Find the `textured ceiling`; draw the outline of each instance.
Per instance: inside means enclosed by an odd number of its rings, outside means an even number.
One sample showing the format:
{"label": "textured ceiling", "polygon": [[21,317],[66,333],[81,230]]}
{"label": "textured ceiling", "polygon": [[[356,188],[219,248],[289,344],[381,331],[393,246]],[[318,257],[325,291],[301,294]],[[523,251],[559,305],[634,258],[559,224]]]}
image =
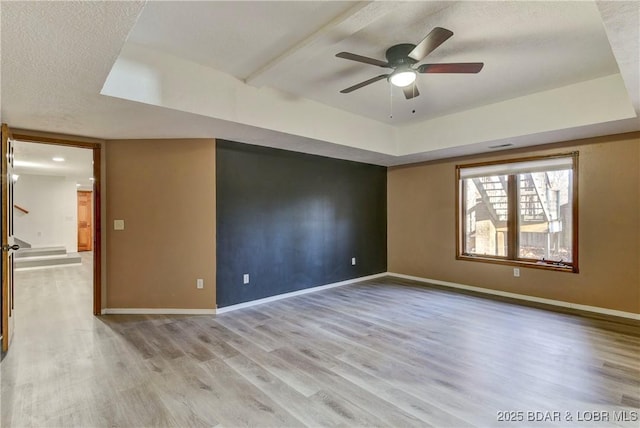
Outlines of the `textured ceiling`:
{"label": "textured ceiling", "polygon": [[286,51],[295,41],[309,37],[313,32],[353,6],[353,2],[332,1],[323,3],[303,1],[253,2],[206,1],[202,2],[148,2],[129,36],[128,40],[212,67],[243,79]]}
{"label": "textured ceiling", "polygon": [[[640,123],[623,104],[640,109],[639,46],[640,2],[619,2],[505,2],[481,1],[459,2],[142,2],[24,2],[1,2],[1,119],[13,127],[105,138],[216,137],[386,165],[488,151],[489,146],[507,141],[515,147],[640,129]],[[384,80],[345,96],[339,90],[380,73],[382,69],[333,57],[342,50],[382,59],[386,48],[398,42],[417,42],[436,25],[451,29],[456,34],[428,57],[425,62],[484,61],[485,67],[479,75],[420,75],[421,96],[408,102]],[[100,94],[115,65],[138,45],[163,58],[165,69],[144,69],[158,85],[154,101],[121,93],[105,96]],[[495,111],[508,112],[512,105],[535,107],[501,124],[479,120]],[[627,95],[605,98],[608,86],[589,84],[616,75],[625,82]],[[617,104],[597,106],[584,105],[590,94],[563,100],[563,94],[575,94],[578,88],[601,88],[591,98]],[[543,113],[557,107],[560,100],[567,115],[574,114],[572,120],[554,120]],[[449,139],[449,130],[457,132],[462,126],[471,127],[464,136]],[[183,76],[185,83],[171,87],[168,76]],[[368,134],[389,142],[367,145]],[[144,86],[132,80],[130,94]],[[489,127],[501,126],[500,132],[484,132]],[[212,104],[225,102],[226,113]],[[540,102],[551,99],[548,109]],[[403,144],[421,139],[423,144]],[[288,103],[281,112],[279,101]]]}
{"label": "textured ceiling", "polygon": [[1,42],[2,62],[2,120],[8,122],[10,126],[100,137],[103,130],[103,122],[113,123],[110,115],[119,113],[100,100],[99,92],[127,36],[143,6],[143,2],[94,2],[87,4],[76,2],[26,2],[1,2],[2,18]]}

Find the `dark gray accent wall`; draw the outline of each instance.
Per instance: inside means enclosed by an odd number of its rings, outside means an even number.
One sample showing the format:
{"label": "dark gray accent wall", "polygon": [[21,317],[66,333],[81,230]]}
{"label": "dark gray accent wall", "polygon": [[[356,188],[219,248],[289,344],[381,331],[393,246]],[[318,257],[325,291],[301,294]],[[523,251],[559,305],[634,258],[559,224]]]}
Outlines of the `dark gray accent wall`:
{"label": "dark gray accent wall", "polygon": [[[217,140],[217,305],[222,307],[386,271],[387,264],[386,207],[386,168],[372,165],[221,140]],[[243,285],[243,274],[249,274],[249,284]],[[352,257],[356,257],[356,266],[351,265]]]}

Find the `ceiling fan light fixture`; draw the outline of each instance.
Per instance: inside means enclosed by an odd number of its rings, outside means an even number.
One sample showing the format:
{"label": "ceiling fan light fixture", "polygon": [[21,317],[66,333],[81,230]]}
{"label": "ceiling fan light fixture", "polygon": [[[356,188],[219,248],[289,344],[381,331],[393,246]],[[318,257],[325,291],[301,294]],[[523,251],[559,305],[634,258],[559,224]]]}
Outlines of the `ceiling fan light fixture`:
{"label": "ceiling fan light fixture", "polygon": [[394,72],[389,78],[390,83],[398,87],[405,87],[410,85],[415,82],[416,78],[416,72],[412,70],[408,70],[404,69],[406,70],[402,70]]}

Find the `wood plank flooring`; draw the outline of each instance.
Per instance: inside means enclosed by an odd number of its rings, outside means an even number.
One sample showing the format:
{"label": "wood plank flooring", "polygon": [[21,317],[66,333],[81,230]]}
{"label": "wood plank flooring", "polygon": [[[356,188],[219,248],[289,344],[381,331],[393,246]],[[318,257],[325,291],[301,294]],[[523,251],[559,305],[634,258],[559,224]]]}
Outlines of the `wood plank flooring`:
{"label": "wood plank flooring", "polygon": [[212,317],[208,316],[91,316],[90,268],[85,265],[16,273],[16,332],[12,348],[1,364],[1,426],[6,427],[206,427],[335,427],[593,426],[637,426],[640,401],[640,328],[545,311],[390,279],[366,282],[318,292]]}

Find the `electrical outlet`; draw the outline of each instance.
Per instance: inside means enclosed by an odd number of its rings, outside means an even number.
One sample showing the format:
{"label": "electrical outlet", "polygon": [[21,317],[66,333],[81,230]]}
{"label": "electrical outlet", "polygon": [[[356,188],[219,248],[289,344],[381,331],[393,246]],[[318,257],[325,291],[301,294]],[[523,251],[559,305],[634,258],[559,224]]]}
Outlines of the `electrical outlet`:
{"label": "electrical outlet", "polygon": [[356,257],[352,257],[351,262],[352,265],[356,265]]}
{"label": "electrical outlet", "polygon": [[243,275],[243,284],[249,284],[249,275],[248,273]]}
{"label": "electrical outlet", "polygon": [[520,277],[520,269],[518,268],[514,268],[513,271],[513,276],[516,277]]}
{"label": "electrical outlet", "polygon": [[203,289],[204,287],[204,280],[202,279],[197,279],[196,283],[196,287],[199,289]]}

